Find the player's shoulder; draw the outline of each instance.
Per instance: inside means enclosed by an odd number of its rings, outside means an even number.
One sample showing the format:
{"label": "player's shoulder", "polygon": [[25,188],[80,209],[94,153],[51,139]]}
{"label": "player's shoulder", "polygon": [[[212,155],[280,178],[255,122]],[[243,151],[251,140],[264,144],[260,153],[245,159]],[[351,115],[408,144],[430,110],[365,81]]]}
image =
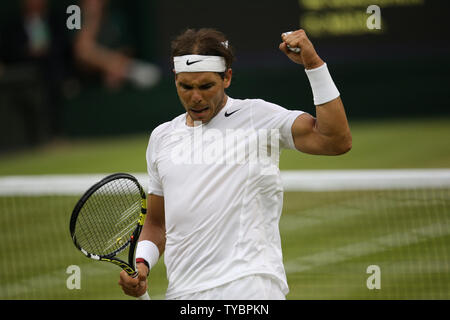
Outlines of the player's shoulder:
{"label": "player's shoulder", "polygon": [[247,107],[251,107],[255,105],[267,103],[265,100],[257,98],[248,98],[246,99],[232,98],[232,105],[235,106],[239,106],[243,108]]}
{"label": "player's shoulder", "polygon": [[150,135],[151,139],[158,139],[170,133],[176,128],[183,122],[183,118],[185,118],[185,114],[182,114],[169,121],[163,123],[154,128]]}
{"label": "player's shoulder", "polygon": [[159,125],[155,128],[152,131],[150,137],[154,139],[155,139],[162,135],[166,131],[167,131],[170,126],[170,121],[166,122],[165,122]]}
{"label": "player's shoulder", "polygon": [[263,99],[254,99],[254,104],[252,105],[256,108],[267,109],[274,109],[285,108],[275,103],[267,101]]}
{"label": "player's shoulder", "polygon": [[181,117],[185,116],[184,114],[177,117],[170,121],[165,122],[159,125],[152,130],[149,138],[147,151],[156,152],[154,151],[159,150],[161,145],[169,138],[175,127],[177,122],[178,124],[181,120]]}
{"label": "player's shoulder", "polygon": [[258,109],[273,108],[280,108],[282,107],[278,105],[260,98],[251,98],[247,99],[233,99],[233,105],[238,106],[242,106],[243,108],[247,107],[248,108]]}
{"label": "player's shoulder", "polygon": [[233,98],[230,104],[228,104],[227,109],[230,110],[234,110],[239,109],[241,114],[246,111],[251,115],[252,114],[257,110],[261,110],[265,109],[264,107],[269,105],[271,104],[266,101],[262,99],[254,98],[241,99]]}

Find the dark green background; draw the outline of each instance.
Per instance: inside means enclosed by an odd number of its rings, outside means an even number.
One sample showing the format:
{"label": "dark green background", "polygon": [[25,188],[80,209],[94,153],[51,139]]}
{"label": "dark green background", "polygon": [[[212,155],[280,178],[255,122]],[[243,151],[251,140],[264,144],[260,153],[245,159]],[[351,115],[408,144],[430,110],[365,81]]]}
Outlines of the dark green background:
{"label": "dark green background", "polygon": [[[160,65],[164,77],[157,86],[147,90],[140,90],[128,85],[117,91],[107,90],[96,77],[86,77],[72,66],[71,82],[76,87],[62,99],[60,121],[63,137],[118,135],[139,132],[151,132],[158,124],[171,119],[183,111],[176,94],[169,57],[171,39],[186,27],[214,27],[226,32],[238,58],[233,69],[233,83],[227,94],[235,98],[261,98],[291,109],[300,109],[314,114],[311,91],[306,76],[301,67],[293,64],[278,50],[280,32],[298,28],[300,14],[303,9],[296,0],[273,1],[244,1],[230,0],[225,2],[197,1],[112,1],[110,9],[111,23],[121,26],[122,33],[118,40],[134,46],[134,54],[137,58]],[[446,1],[429,0],[422,6],[380,8],[384,26],[388,31],[382,34],[376,32],[359,36],[326,37],[312,40],[319,54],[328,64],[332,75],[339,89],[350,120],[442,116],[449,117],[449,104],[450,46],[446,33]],[[29,91],[39,99],[39,81],[31,79],[26,88],[13,88],[5,86],[0,75],[0,150],[28,144],[23,132],[27,125],[14,104],[6,98],[10,90]],[[13,16],[19,13],[19,1],[2,3],[0,26],[4,27]],[[79,1],[50,1],[52,11],[64,23],[67,16],[65,8]],[[72,39],[76,31],[67,31],[67,39]]]}

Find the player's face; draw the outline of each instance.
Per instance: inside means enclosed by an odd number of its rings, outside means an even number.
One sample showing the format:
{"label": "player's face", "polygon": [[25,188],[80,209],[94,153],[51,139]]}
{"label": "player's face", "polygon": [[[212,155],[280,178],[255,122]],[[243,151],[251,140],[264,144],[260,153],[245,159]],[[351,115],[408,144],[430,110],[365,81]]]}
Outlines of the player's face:
{"label": "player's face", "polygon": [[222,108],[225,104],[226,100],[225,89],[229,87],[231,80],[232,70],[228,69],[225,74],[224,80],[222,79],[218,73],[212,72],[183,72],[176,75],[175,81],[178,95],[182,104],[187,112],[187,123],[189,126],[193,126],[195,121],[201,121],[203,124],[209,122]]}

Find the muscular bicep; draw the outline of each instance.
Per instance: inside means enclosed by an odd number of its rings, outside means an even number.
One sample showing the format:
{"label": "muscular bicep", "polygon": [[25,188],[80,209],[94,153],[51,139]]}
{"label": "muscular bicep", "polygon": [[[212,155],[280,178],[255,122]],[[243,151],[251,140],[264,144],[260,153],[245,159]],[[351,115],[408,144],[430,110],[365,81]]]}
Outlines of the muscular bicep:
{"label": "muscular bicep", "polygon": [[333,138],[320,133],[317,126],[317,121],[314,117],[307,113],[304,113],[296,118],[291,128],[293,138],[296,149],[302,152],[310,154],[319,155],[332,155],[336,154],[332,148],[333,142]]}
{"label": "muscular bicep", "polygon": [[308,114],[303,114],[297,117],[291,128],[295,146],[299,150],[306,153],[320,155],[339,155],[348,152],[352,146],[352,137],[342,101],[339,97],[326,103],[316,107],[316,113],[317,119]]}
{"label": "muscular bicep", "polygon": [[147,200],[147,215],[141,235],[139,240],[150,240],[156,244],[161,254],[164,250],[165,246],[165,218],[164,201],[164,197],[152,194],[149,194]]}

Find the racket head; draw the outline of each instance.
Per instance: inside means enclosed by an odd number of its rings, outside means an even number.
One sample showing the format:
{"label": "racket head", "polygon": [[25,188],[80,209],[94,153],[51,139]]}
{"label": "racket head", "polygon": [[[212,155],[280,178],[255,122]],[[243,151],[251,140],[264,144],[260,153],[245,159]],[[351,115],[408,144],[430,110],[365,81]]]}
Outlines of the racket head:
{"label": "racket head", "polygon": [[[134,251],[145,219],[146,211],[146,195],[142,187],[134,176],[126,173],[115,173],[106,177],[89,188],[77,202],[72,213],[69,226],[71,237],[76,247],[86,256],[92,259],[111,262],[119,266],[131,275],[135,275]],[[115,257],[115,256],[130,246],[128,263]]]}

